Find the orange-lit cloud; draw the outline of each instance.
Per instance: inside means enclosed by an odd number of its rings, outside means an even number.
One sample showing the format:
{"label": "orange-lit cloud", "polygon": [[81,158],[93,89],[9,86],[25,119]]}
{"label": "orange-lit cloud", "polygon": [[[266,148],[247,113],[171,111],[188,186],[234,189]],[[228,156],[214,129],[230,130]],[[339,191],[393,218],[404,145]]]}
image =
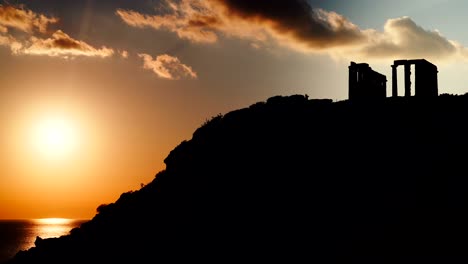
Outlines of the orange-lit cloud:
{"label": "orange-lit cloud", "polygon": [[263,41],[269,36],[262,25],[254,25],[249,21],[239,18],[229,17],[224,10],[224,6],[213,0],[200,1],[198,0],[184,0],[176,1],[166,0],[167,7],[164,14],[156,15],[143,14],[135,11],[118,9],[116,13],[125,23],[131,26],[142,28],[147,27],[166,30],[176,33],[180,38],[189,40],[196,43],[214,43],[218,41],[220,34],[230,37],[236,37],[246,39]]}
{"label": "orange-lit cloud", "polygon": [[[45,16],[44,14],[39,14],[27,9],[15,7],[10,5],[0,5],[0,45],[9,47],[14,55],[43,55],[64,58],[70,58],[78,56],[97,57],[105,58],[113,55],[113,49],[105,47],[96,48],[82,41],[74,39],[59,29],[47,38],[36,36],[36,32],[49,35],[48,25],[58,22],[58,18]],[[15,29],[24,33],[22,34],[14,34],[20,32],[10,31],[10,29]]]}
{"label": "orange-lit cloud", "polygon": [[111,49],[104,46],[100,48],[96,48],[82,41],[76,40],[72,38],[68,35],[60,30],[57,30],[50,38],[44,39],[35,37],[31,37],[31,45],[30,45],[19,52],[23,54],[36,55],[44,55],[56,57],[61,57],[66,58],[78,56],[96,57],[100,57],[105,58],[113,55],[114,51]]}
{"label": "orange-lit cloud", "polygon": [[176,57],[171,56],[166,54],[160,55],[153,59],[151,55],[147,54],[138,54],[139,57],[143,59],[144,63],[144,69],[152,70],[158,77],[165,79],[172,80],[176,80],[184,78],[190,78],[194,79],[197,78],[197,73],[193,71],[191,67],[184,64]]}
{"label": "orange-lit cloud", "polygon": [[119,54],[120,54],[122,58],[126,59],[130,56],[129,55],[128,51],[124,50],[120,51]]}
{"label": "orange-lit cloud", "polygon": [[58,22],[58,19],[54,17],[48,17],[42,14],[37,14],[30,10],[19,8],[9,5],[0,5],[0,32],[4,33],[8,32],[8,28],[12,28],[26,32],[30,33],[35,29],[41,32],[46,32],[47,26],[50,24]]}
{"label": "orange-lit cloud", "polygon": [[254,41],[264,41],[272,38],[284,44],[292,45],[298,48],[305,48],[322,49],[327,47],[344,45],[356,42],[364,38],[364,34],[353,24],[337,13],[327,11],[320,9],[313,9],[302,1],[275,1],[271,2],[259,1],[232,1],[210,0],[203,1],[193,0],[170,1],[166,1],[168,8],[166,14],[158,15],[150,15],[128,10],[117,10],[116,14],[128,25],[136,27],[151,27],[157,29],[165,29],[177,33],[180,38],[186,39],[196,42],[212,43],[217,41],[220,35],[231,37],[237,37]]}
{"label": "orange-lit cloud", "polygon": [[[196,11],[194,11],[192,5],[185,5],[177,6],[174,4],[173,14],[151,16],[128,10],[117,10],[116,13],[123,21],[129,25],[136,27],[151,27],[155,29],[165,29],[176,33],[181,38],[188,39],[195,42],[213,43],[217,41],[217,36],[211,27],[211,23],[216,23],[215,18],[208,15],[204,15],[203,13],[209,13],[209,10],[205,9],[201,1],[199,6],[203,9]],[[198,13],[199,13],[197,21],[193,21],[191,17],[194,12]],[[188,1],[182,1],[186,3]]]}
{"label": "orange-lit cloud", "polygon": [[17,54],[23,47],[23,45],[13,37],[8,35],[0,35],[0,46],[6,46],[10,48],[12,52],[12,53]]}
{"label": "orange-lit cloud", "polygon": [[148,27],[167,30],[176,33],[180,38],[200,43],[212,43],[218,41],[220,36],[242,38],[250,41],[252,47],[257,48],[277,44],[302,52],[326,53],[338,58],[352,59],[357,58],[370,60],[404,58],[417,58],[422,57],[438,60],[457,58],[468,58],[468,50],[457,42],[447,39],[438,31],[425,29],[407,17],[390,19],[386,22],[383,32],[372,29],[362,29],[340,14],[334,12],[312,7],[306,0],[283,0],[273,1],[251,0],[165,0],[166,8],[155,14],[145,14],[134,11],[120,9],[115,12],[126,24],[136,27]]}

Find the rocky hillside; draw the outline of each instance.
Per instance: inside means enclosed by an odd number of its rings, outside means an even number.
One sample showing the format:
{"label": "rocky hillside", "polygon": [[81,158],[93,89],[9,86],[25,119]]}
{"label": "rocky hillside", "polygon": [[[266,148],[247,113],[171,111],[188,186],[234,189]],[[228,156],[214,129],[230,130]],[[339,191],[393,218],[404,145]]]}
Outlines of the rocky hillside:
{"label": "rocky hillside", "polygon": [[390,261],[396,263],[440,259],[444,261],[468,257],[468,193],[467,153],[468,149],[468,95],[444,95],[428,100],[413,98],[395,98],[373,103],[345,101],[309,100],[306,96],[295,95],[286,97],[277,96],[242,109],[213,117],[193,133],[192,139],[182,142],[165,158],[166,170],[159,172],[153,181],[139,190],[125,193],[114,203],[100,206],[94,218],[62,238],[37,240],[34,248],[17,254],[10,263],[86,263],[131,261],[131,263],[184,260],[225,262],[230,261],[279,261],[284,263],[336,261],[343,263],[361,263],[368,260],[378,263]]}

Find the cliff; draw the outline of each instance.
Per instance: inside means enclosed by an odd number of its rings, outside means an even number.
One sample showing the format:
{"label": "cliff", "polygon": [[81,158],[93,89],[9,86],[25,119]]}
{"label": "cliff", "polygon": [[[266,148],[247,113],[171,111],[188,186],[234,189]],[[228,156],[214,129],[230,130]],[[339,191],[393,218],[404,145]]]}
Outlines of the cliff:
{"label": "cliff", "polygon": [[276,96],[248,107],[213,117],[194,132],[192,139],[182,142],[165,158],[166,170],[159,172],[153,181],[140,189],[122,194],[115,203],[100,206],[94,218],[61,238],[37,240],[34,248],[17,254],[9,263],[84,263],[129,261],[133,263],[169,260],[174,261],[288,261],[286,263],[320,261],[355,263],[372,259],[373,263],[466,258],[468,245],[468,220],[466,152],[468,148],[468,95],[442,95],[434,99],[393,98],[373,103],[347,101],[311,100],[302,95]]}

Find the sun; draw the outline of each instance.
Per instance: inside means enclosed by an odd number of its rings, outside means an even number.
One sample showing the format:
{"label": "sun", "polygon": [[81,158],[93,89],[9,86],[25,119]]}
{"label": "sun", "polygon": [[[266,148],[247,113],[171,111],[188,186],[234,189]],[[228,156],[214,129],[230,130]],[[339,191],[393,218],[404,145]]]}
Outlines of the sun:
{"label": "sun", "polygon": [[76,128],[74,126],[73,122],[64,118],[55,117],[53,118],[45,118],[39,121],[34,132],[34,138],[33,140],[37,150],[41,156],[48,158],[53,158],[55,159],[62,158],[70,154],[75,149],[77,142]]}

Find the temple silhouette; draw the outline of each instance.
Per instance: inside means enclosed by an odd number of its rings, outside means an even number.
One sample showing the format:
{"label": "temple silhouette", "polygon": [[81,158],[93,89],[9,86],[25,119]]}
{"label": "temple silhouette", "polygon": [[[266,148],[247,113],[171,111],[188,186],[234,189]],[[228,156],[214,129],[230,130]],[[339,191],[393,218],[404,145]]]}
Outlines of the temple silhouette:
{"label": "temple silhouette", "polygon": [[[414,65],[415,71],[415,76],[414,97],[438,97],[438,73],[437,66],[424,59],[415,59],[411,60],[395,60],[392,66],[392,97],[398,97],[398,79],[397,66],[404,66],[404,79],[405,88],[404,97],[411,97],[411,65]],[[372,100],[387,98],[386,87],[387,80],[386,76],[373,70],[367,63],[356,63],[352,61],[349,67],[349,100]]]}

